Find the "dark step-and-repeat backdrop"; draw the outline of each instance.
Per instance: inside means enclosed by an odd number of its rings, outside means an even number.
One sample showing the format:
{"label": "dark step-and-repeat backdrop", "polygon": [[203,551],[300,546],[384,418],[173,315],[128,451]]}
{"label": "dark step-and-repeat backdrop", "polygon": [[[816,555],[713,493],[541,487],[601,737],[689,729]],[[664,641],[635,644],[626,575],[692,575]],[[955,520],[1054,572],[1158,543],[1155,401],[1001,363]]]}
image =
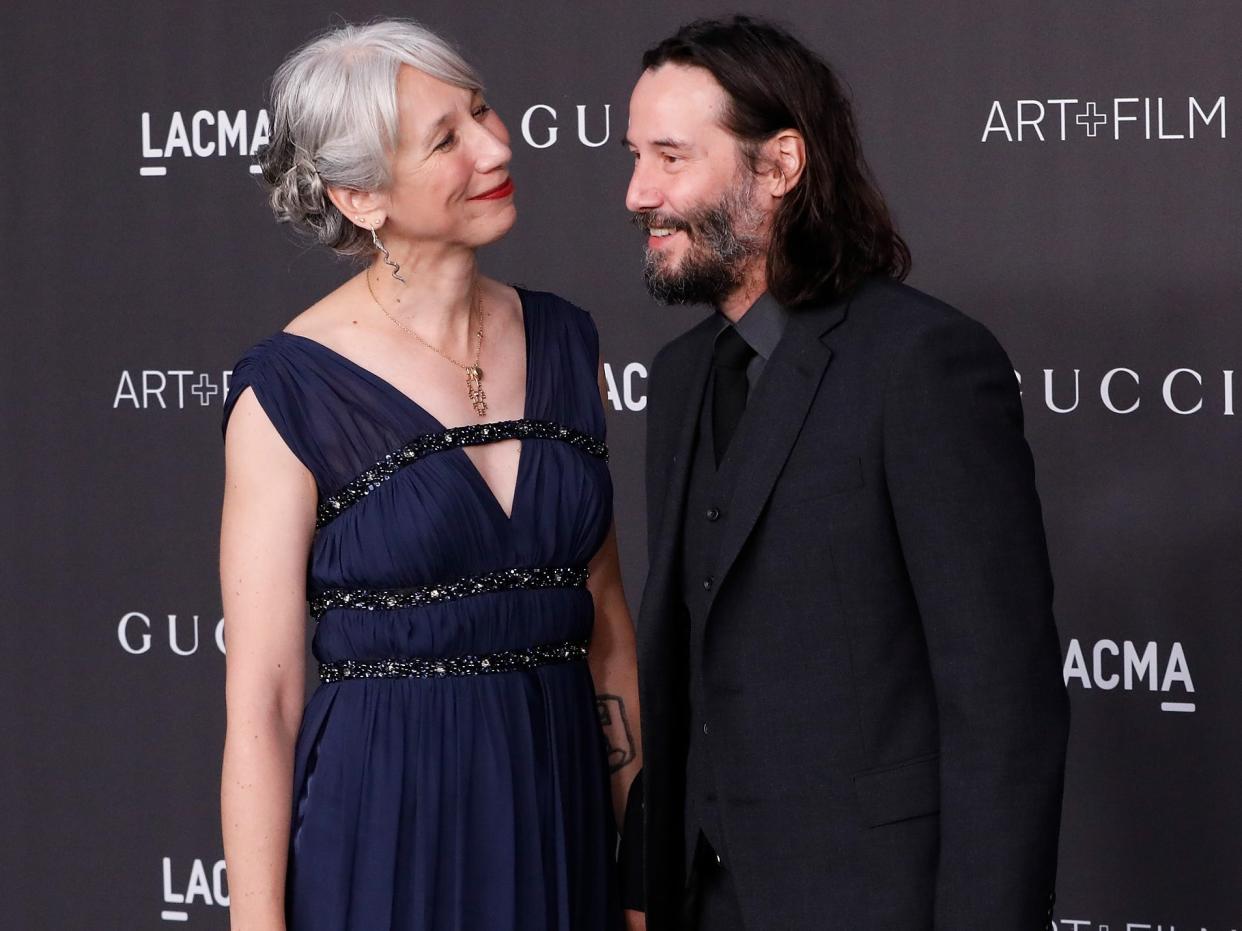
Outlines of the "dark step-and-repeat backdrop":
{"label": "dark step-and-repeat backdrop", "polygon": [[[734,11],[702,3],[492,3],[228,2],[10,3],[0,22],[0,269],[4,495],[0,788],[0,927],[18,929],[226,929],[228,892],[218,818],[224,663],[216,548],[222,483],[221,405],[234,359],[347,276],[351,268],[274,225],[251,166],[269,130],[266,83],[285,53],[334,21],[412,15],[456,41],[485,74],[493,102],[513,133],[517,228],[482,256],[491,275],[563,294],[594,313],[607,362],[610,437],[627,591],[635,607],[645,575],[641,474],[648,365],[659,346],[700,319],[703,309],[655,307],[640,282],[641,247],[622,203],[631,161],[619,145],[642,50],[693,16]],[[1230,0],[919,0],[915,2],[753,2],[745,11],[779,18],[835,63],[853,90],[867,153],[916,259],[911,283],[958,306],[994,330],[1018,369],[1048,529],[1073,722],[1055,918],[1060,931],[1242,929],[1242,493],[1239,480],[1242,395],[1242,68],[1242,5]]]}

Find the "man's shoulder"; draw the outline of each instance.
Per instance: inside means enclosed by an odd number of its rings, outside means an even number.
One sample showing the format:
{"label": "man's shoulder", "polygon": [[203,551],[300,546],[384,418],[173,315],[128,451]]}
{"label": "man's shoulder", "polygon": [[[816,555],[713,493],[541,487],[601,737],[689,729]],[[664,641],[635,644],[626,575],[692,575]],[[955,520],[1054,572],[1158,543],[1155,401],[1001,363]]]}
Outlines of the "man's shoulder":
{"label": "man's shoulder", "polygon": [[841,330],[852,331],[853,346],[888,369],[915,369],[948,364],[958,365],[968,360],[999,369],[1012,370],[1013,366],[1003,345],[986,325],[952,305],[904,283],[888,280],[867,282],[851,299],[847,318],[852,326]]}
{"label": "man's shoulder", "polygon": [[868,332],[877,337],[904,342],[932,331],[951,330],[965,332],[986,331],[986,326],[951,304],[903,282],[887,278],[872,278],[863,283],[850,298],[848,316],[852,328]]}

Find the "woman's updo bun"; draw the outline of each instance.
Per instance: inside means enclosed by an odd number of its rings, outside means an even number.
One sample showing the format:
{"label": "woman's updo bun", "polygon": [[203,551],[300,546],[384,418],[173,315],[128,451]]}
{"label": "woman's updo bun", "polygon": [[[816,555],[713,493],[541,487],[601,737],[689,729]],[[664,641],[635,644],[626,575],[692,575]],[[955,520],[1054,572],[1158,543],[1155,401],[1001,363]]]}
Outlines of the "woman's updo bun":
{"label": "woman's updo bun", "polygon": [[258,158],[263,180],[268,189],[269,204],[277,221],[289,224],[317,242],[345,255],[359,255],[370,249],[370,236],[345,218],[329,198],[322,178],[313,161],[294,144],[289,133],[274,135],[271,143],[260,151]]}

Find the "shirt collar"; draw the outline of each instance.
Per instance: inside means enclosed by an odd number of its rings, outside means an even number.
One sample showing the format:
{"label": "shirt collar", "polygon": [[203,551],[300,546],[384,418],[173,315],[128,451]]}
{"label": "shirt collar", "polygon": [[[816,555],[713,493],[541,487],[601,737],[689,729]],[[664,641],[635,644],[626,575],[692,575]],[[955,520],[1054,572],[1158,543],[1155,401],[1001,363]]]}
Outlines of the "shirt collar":
{"label": "shirt collar", "polygon": [[726,316],[717,309],[717,314],[720,322],[719,333],[731,324],[757,354],[766,360],[770,358],[780,341],[791,312],[772,297],[769,292],[764,292],[739,319],[736,324],[732,324]]}

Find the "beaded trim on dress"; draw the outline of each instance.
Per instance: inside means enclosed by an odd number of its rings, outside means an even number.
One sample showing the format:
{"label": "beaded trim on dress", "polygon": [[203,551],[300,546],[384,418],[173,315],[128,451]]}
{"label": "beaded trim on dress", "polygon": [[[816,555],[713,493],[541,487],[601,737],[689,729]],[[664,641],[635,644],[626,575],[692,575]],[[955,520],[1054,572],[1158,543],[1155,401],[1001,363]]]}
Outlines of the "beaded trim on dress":
{"label": "beaded trim on dress", "polygon": [[449,582],[402,589],[330,589],[312,595],[309,600],[311,616],[316,619],[334,608],[374,611],[390,610],[445,602],[482,594],[521,589],[579,588],[585,586],[589,570],[581,567],[538,567],[525,569],[513,568]]}
{"label": "beaded trim on dress", "polygon": [[320,663],[320,676],[323,682],[330,683],[351,679],[374,678],[439,678],[453,676],[473,676],[529,669],[547,665],[586,659],[588,652],[588,641],[567,641],[562,643],[534,645],[523,649],[457,657],[372,660],[349,660]]}
{"label": "beaded trim on dress", "polygon": [[431,454],[457,448],[512,439],[545,439],[562,441],[589,454],[608,461],[608,449],[605,443],[581,431],[548,421],[523,419],[456,427],[441,432],[422,435],[387,455],[372,467],[331,495],[323,499],[317,507],[316,529],[320,529],[405,467]]}

